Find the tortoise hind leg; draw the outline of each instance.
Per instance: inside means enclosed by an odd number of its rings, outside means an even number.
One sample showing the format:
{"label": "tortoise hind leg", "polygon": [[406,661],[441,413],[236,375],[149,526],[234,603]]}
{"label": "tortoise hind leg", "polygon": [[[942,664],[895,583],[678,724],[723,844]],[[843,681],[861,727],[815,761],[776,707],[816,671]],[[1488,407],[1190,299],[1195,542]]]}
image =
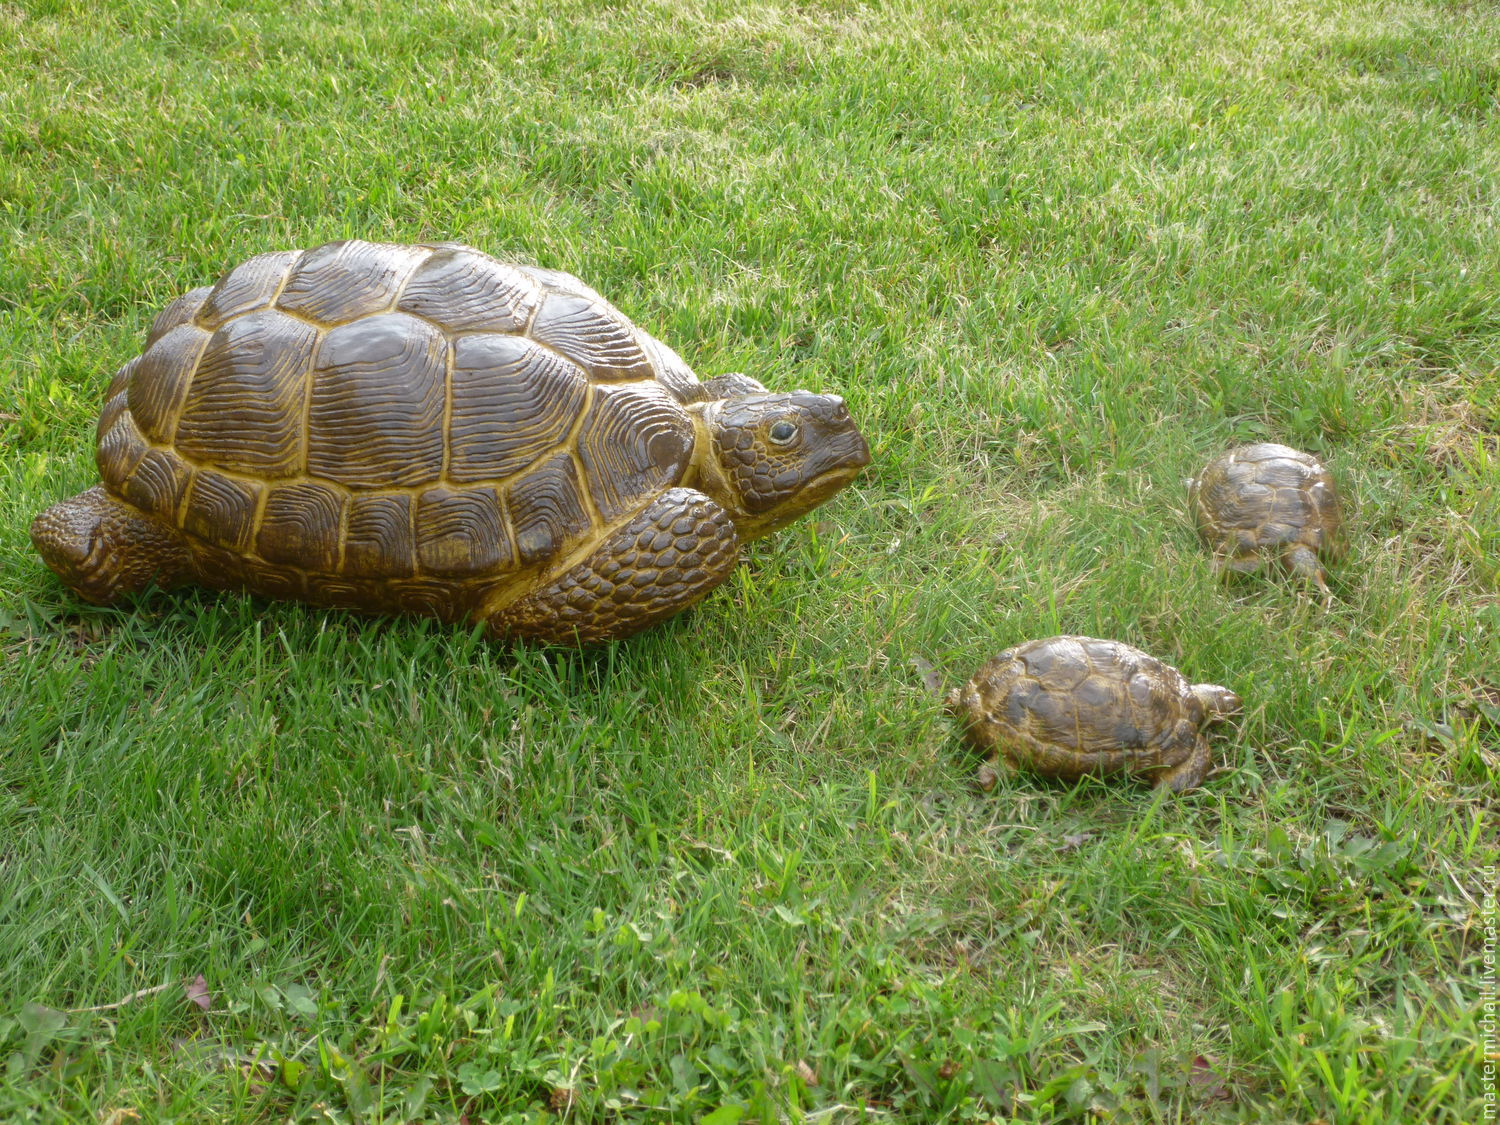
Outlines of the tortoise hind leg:
{"label": "tortoise hind leg", "polygon": [[182,535],[169,525],[115,498],[101,484],[52,506],[36,517],[31,526],[31,541],[46,564],[80,597],[97,604],[110,604],[126,594],[138,592],[153,582],[165,588],[182,583],[192,575],[192,559]]}
{"label": "tortoise hind leg", "polygon": [[1331,607],[1333,600],[1333,594],[1326,581],[1324,570],[1315,552],[1304,544],[1293,544],[1283,555],[1285,564],[1294,575],[1316,586],[1324,598],[1325,605]]}
{"label": "tortoise hind leg", "polygon": [[738,560],[738,537],[729,515],[703,493],[675,487],[608,536],[590,555],[543,587],[485,616],[489,630],[495,635],[520,637],[547,643],[587,644],[627,637],[697,603],[728,576]]}

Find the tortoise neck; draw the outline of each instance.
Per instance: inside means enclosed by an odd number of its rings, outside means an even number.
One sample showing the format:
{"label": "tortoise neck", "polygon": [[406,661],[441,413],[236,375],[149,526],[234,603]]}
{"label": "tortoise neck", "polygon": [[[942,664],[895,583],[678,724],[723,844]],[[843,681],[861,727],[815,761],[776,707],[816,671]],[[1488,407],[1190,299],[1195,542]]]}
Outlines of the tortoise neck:
{"label": "tortoise neck", "polygon": [[695,489],[707,495],[727,511],[737,524],[746,517],[718,458],[713,415],[717,413],[717,401],[692,404],[686,408],[695,430],[691,460],[681,482],[681,486]]}

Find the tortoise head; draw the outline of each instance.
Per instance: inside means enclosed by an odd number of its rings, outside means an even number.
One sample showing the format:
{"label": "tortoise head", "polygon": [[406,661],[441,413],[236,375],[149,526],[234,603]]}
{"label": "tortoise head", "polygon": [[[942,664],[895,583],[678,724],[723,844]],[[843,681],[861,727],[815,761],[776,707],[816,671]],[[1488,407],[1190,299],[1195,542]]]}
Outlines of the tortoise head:
{"label": "tortoise head", "polygon": [[751,539],[774,531],[816,507],[849,483],[870,460],[869,447],[838,396],[798,391],[787,394],[751,394],[706,403],[701,414],[710,439],[699,453],[700,487],[732,515],[741,539]]}
{"label": "tortoise head", "polygon": [[1237,714],[1242,710],[1242,699],[1233,691],[1219,685],[1203,683],[1190,686],[1190,693],[1201,706],[1204,712],[1203,721],[1207,722]]}

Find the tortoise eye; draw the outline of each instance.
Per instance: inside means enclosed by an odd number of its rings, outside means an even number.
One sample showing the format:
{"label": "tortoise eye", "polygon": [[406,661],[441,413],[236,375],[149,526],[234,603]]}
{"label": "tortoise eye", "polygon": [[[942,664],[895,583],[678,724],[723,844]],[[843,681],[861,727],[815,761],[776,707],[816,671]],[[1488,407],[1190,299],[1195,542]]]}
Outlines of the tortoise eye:
{"label": "tortoise eye", "polygon": [[789,421],[783,420],[774,424],[769,431],[769,436],[772,441],[778,444],[785,444],[791,441],[797,434],[797,426]]}

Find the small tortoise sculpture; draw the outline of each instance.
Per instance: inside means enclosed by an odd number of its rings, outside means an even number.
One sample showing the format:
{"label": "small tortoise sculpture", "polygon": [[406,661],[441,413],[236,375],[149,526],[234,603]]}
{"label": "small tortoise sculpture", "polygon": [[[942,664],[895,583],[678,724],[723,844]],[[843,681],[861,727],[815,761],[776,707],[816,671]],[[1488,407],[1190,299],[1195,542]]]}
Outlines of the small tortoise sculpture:
{"label": "small tortoise sculpture", "polygon": [[1212,759],[1203,729],[1211,720],[1237,712],[1241,701],[1231,690],[1212,684],[1190,684],[1175,668],[1125,643],[1079,636],[1058,636],[1024,643],[1001,652],[985,664],[968,683],[948,694],[947,707],[963,724],[968,742],[990,756],[977,775],[982,789],[993,788],[1000,769],[1022,769],[1071,781],[1087,774],[1139,773],[1178,793],[1201,784]]}
{"label": "small tortoise sculpture", "polygon": [[1331,597],[1320,557],[1334,559],[1342,552],[1341,505],[1335,482],[1326,468],[1310,455],[1279,444],[1259,443],[1233,449],[1216,458],[1189,485],[1189,497],[1201,536],[1214,552],[1217,567],[1228,572],[1249,573],[1259,570],[1267,554],[1273,554],[1294,574],[1315,584],[1325,597]]}
{"label": "small tortoise sculpture", "polygon": [[105,604],[154,582],[164,588],[191,582],[374,612],[409,612],[484,623],[493,634],[557,642],[593,642],[627,636],[695,603],[726,578],[738,559],[739,543],[772,532],[834,495],[869,462],[868,448],[840,398],[801,391],[776,395],[742,374],[700,382],[680,358],[570,274],[500,262],[467,246],[347,242],[259,255],[169,305],[154,321],[143,353],[114,376],[98,426],[97,461],[103,483],[44,511],[33,523],[32,540],[45,562],[83,599]]}

